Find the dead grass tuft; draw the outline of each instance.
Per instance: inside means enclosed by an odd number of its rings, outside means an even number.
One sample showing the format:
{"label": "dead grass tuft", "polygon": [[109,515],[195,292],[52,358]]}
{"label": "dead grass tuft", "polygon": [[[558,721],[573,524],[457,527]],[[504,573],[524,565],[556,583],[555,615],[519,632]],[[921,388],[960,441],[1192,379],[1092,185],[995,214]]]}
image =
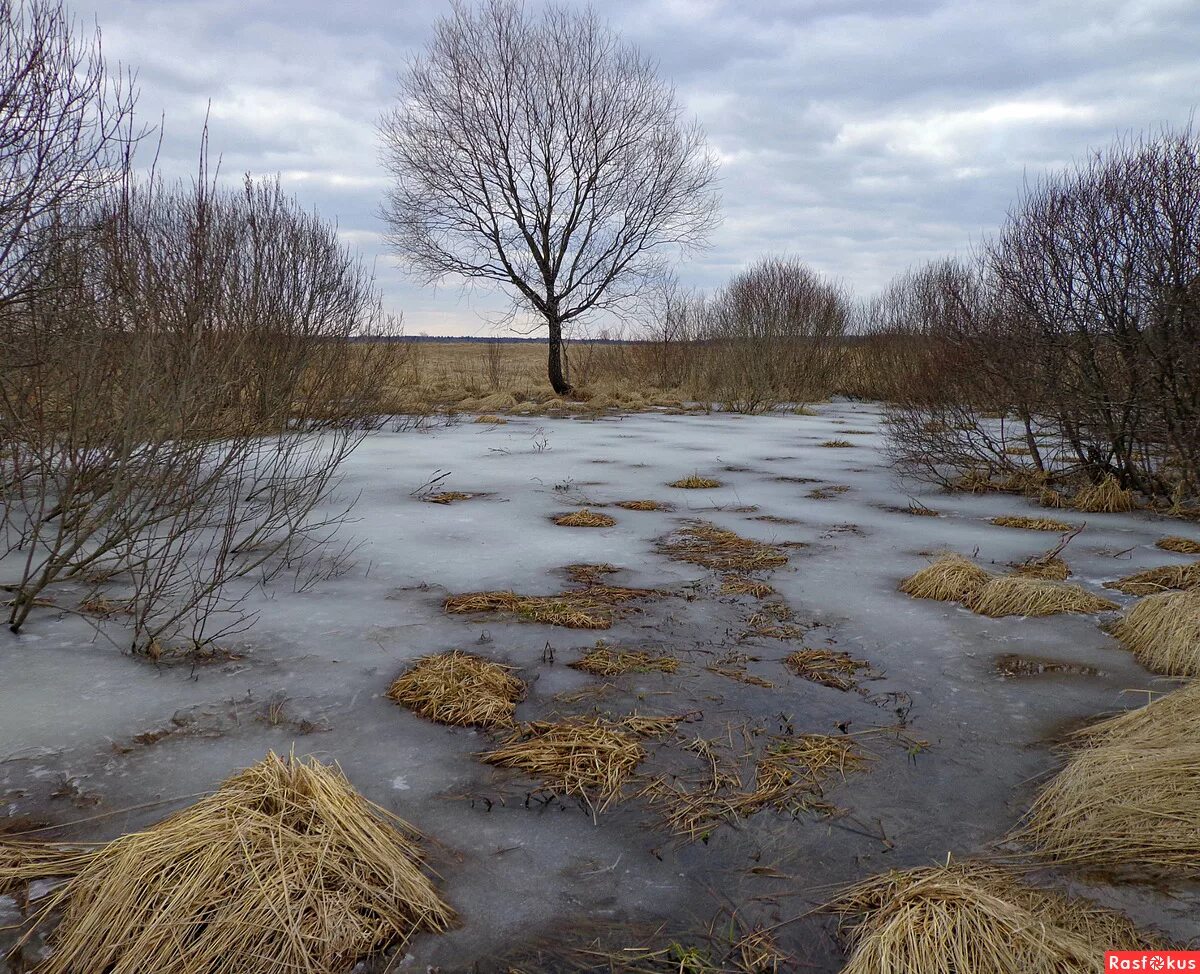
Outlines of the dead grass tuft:
{"label": "dead grass tuft", "polygon": [[1156,546],[1164,550],[1191,555],[1200,553],[1200,542],[1180,536],[1167,536],[1156,542]]}
{"label": "dead grass tuft", "polygon": [[659,549],[673,559],[692,563],[719,572],[747,572],[777,568],[787,564],[788,558],[780,547],[740,536],[735,533],[706,522],[696,522],[659,544]]}
{"label": "dead grass tuft", "polygon": [[821,443],[818,446],[825,448],[850,448],[854,446],[852,442],[840,439],[832,439]]}
{"label": "dead grass tuft", "polygon": [[1200,748],[1194,731],[1200,712],[1200,692],[1195,682],[1144,707],[1077,732],[1073,741],[1079,746],[1064,768],[1038,797],[1016,838],[1033,845],[1038,855],[1049,860],[1142,873],[1148,872],[1192,879],[1200,875]]}
{"label": "dead grass tuft", "polygon": [[616,676],[631,673],[646,673],[653,672],[674,673],[678,668],[678,659],[668,655],[653,655],[638,651],[628,651],[614,650],[602,643],[598,643],[579,660],[571,664],[572,667],[597,676]]}
{"label": "dead grass tuft", "polygon": [[1074,526],[1054,519],[1025,516],[1001,516],[990,519],[991,524],[998,526],[1040,531],[1069,532],[1074,530]]}
{"label": "dead grass tuft", "polygon": [[443,491],[436,493],[427,495],[423,499],[430,503],[446,505],[460,501],[470,499],[473,495],[469,493],[457,491]]}
{"label": "dead grass tuft", "polygon": [[842,916],[851,954],[842,974],[1013,974],[1036,971],[1040,974],[1099,974],[1101,943],[1107,949],[1131,949],[1160,946],[1139,932],[1126,917],[1085,900],[1030,887],[995,866],[968,862],[890,872],[871,878],[844,891],[826,910]]}
{"label": "dead grass tuft", "polygon": [[476,613],[499,613],[512,614],[527,621],[570,628],[601,630],[610,628],[614,619],[632,602],[652,598],[662,594],[654,590],[602,585],[594,586],[547,596],[523,596],[510,591],[492,591],[460,594],[447,597],[443,603],[444,611],[453,614]]}
{"label": "dead grass tuft", "polygon": [[849,653],[829,650],[808,648],[792,652],[783,661],[791,672],[806,680],[843,691],[851,690],[857,686],[855,677],[860,670],[870,671],[870,663],[853,658]]}
{"label": "dead grass tuft", "polygon": [[898,590],[913,597],[933,600],[966,602],[974,598],[983,587],[993,578],[992,574],[962,556],[952,553],[945,553],[932,563],[901,582]]}
{"label": "dead grass tuft", "polygon": [[386,695],[390,699],[433,721],[450,725],[495,727],[512,725],[516,704],[525,695],[525,686],[512,672],[510,668],[458,650],[420,658],[413,667],[393,682]]}
{"label": "dead grass tuft", "polygon": [[721,594],[732,595],[744,595],[759,599],[775,594],[773,587],[762,581],[742,575],[734,574],[728,574],[722,579]]}
{"label": "dead grass tuft", "polygon": [[699,476],[697,472],[692,475],[672,482],[668,486],[675,488],[688,489],[708,489],[717,488],[723,486],[721,482],[715,479]]}
{"label": "dead grass tuft", "polygon": [[620,795],[622,787],[647,754],[632,731],[594,718],[577,718],[560,722],[535,722],[525,725],[497,748],[485,754],[482,759],[490,764],[519,770],[541,780],[547,789],[559,794],[580,796],[591,805],[593,797],[600,799],[599,811]]}
{"label": "dead grass tuft", "polygon": [[564,571],[571,580],[581,585],[592,586],[599,584],[604,576],[618,572],[618,568],[608,563],[591,564],[585,563],[576,563],[565,567]]}
{"label": "dead grass tuft", "polygon": [[1091,513],[1116,513],[1132,511],[1135,505],[1133,491],[1122,488],[1114,475],[1109,474],[1099,484],[1091,485],[1080,490],[1072,500],[1072,506],[1078,511]]}
{"label": "dead grass tuft", "polygon": [[1114,626],[1113,633],[1120,642],[1133,652],[1136,659],[1153,672],[1174,676],[1200,676],[1200,588],[1188,591],[1153,594],[1142,599]]}
{"label": "dead grass tuft", "polygon": [[498,425],[504,425],[508,423],[507,419],[498,415],[488,414],[478,415],[474,422],[477,424]]}
{"label": "dead grass tuft", "polygon": [[671,506],[667,504],[653,500],[645,499],[635,500],[616,501],[615,506],[628,510],[641,511],[655,511],[672,510]]}
{"label": "dead grass tuft", "polygon": [[608,515],[591,511],[587,507],[571,513],[559,515],[553,518],[554,523],[559,526],[597,528],[611,527],[616,524],[615,519]]}
{"label": "dead grass tuft", "polygon": [[88,854],[67,853],[56,873],[45,862],[38,868],[70,878],[46,897],[34,923],[61,913],[50,957],[38,969],[45,974],[75,974],[80,971],[130,971],[180,974],[236,968],[247,971],[351,971],[359,958],[390,944],[405,944],[417,931],[445,931],[455,919],[422,870],[414,833],[407,825],[358,795],[336,767],[271,754],[263,761],[228,778],[212,796],[146,830],[127,834]]}
{"label": "dead grass tuft", "polygon": [[1105,587],[1121,591],[1127,594],[1138,596],[1144,596],[1172,590],[1187,590],[1200,586],[1200,560],[1189,564],[1181,565],[1168,565],[1150,569],[1127,576],[1117,581],[1105,583]]}
{"label": "dead grass tuft", "polygon": [[974,612],[994,618],[1013,615],[1037,617],[1065,613],[1089,614],[1119,609],[1117,604],[1095,595],[1079,586],[1027,575],[1010,575],[994,578],[979,590],[967,605]]}
{"label": "dead grass tuft", "polygon": [[1015,574],[1026,577],[1056,581],[1064,581],[1070,574],[1069,565],[1061,558],[1057,557],[1033,559],[1015,566],[1014,570]]}

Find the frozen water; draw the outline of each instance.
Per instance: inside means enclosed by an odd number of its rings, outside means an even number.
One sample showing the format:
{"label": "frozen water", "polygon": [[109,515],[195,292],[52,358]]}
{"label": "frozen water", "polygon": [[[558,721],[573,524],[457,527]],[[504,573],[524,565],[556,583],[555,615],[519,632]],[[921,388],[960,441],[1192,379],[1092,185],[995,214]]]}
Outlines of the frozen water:
{"label": "frozen water", "polygon": [[[0,650],[0,810],[59,827],[42,835],[98,840],[149,824],[273,748],[337,760],[362,793],[425,831],[441,887],[463,921],[458,931],[413,942],[402,969],[502,970],[504,957],[540,941],[569,943],[599,936],[608,947],[629,946],[636,924],[666,924],[674,937],[703,929],[723,905],[776,924],[805,914],[838,884],[881,870],[988,851],[1014,825],[1056,760],[1048,740],[1075,721],[1143,702],[1139,690],[1170,687],[1143,670],[1089,617],[987,619],[950,604],[908,599],[895,585],[944,547],[1002,566],[1045,550],[1057,535],[990,526],[988,517],[1032,511],[1019,497],[945,494],[898,481],[883,459],[879,411],[869,404],[834,403],[815,416],[639,415],[591,420],[513,419],[505,426],[466,425],[372,434],[346,466],[345,493],[358,495],[352,532],[361,540],[355,569],[305,592],[282,585],[251,595],[259,622],[233,646],[244,658],[205,667],[158,667],[123,655],[75,614],[40,609],[19,637],[5,632]],[[845,815],[829,818],[762,813],[695,844],[675,844],[660,827],[658,810],[633,797],[594,818],[575,802],[530,798],[532,783],[478,762],[491,736],[426,723],[382,697],[391,680],[416,656],[462,648],[516,666],[532,687],[519,718],[589,711],[694,714],[684,733],[718,737],[748,722],[757,733],[867,731],[904,720],[929,749],[915,754],[879,735],[863,737],[872,767],[830,791]],[[808,628],[804,643],[848,650],[883,673],[860,696],[796,679],[780,663],[795,642],[743,637],[754,600],[724,598],[712,573],[657,553],[655,541],[696,516],[764,541],[802,543],[769,579]],[[610,562],[621,569],[614,583],[669,590],[601,635],[497,617],[448,616],[440,608],[445,594],[493,588],[546,595],[570,584],[560,569],[575,562]],[[1077,582],[1089,586],[1180,558],[1152,547],[1156,538],[1189,529],[1145,515],[1061,514],[1088,527],[1065,552]],[[607,682],[566,667],[600,635],[612,643],[669,650],[683,661],[679,673],[619,677],[610,695],[572,701],[572,695]],[[1181,938],[1200,936],[1195,890],[1082,887]],[[829,921],[810,917],[779,927],[780,941],[814,972],[840,968]],[[1093,667],[1099,675],[1050,674],[1005,680],[993,662],[1003,653],[1030,654]],[[704,670],[732,649],[751,655],[746,668],[773,688],[741,684]],[[601,507],[618,521],[611,529],[568,529],[550,518],[583,505]],[[446,470],[441,487],[480,495],[452,505],[427,504],[411,492]],[[685,491],[666,484],[696,471],[723,481],[718,489]],[[674,511],[638,512],[604,505],[644,497],[673,503]],[[910,496],[943,513],[940,519],[908,515]],[[669,745],[650,744],[652,768],[669,765]],[[848,439],[852,449],[822,448],[830,438]]]}

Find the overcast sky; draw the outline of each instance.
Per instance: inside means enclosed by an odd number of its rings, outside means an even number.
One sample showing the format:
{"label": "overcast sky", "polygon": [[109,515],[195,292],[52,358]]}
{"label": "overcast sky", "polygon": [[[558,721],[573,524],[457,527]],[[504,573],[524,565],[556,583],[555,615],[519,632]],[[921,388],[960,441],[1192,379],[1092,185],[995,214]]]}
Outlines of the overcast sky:
{"label": "overcast sky", "polygon": [[[998,225],[1026,179],[1066,164],[1124,134],[1188,122],[1200,100],[1200,0],[1093,0],[971,3],[958,0],[786,0],[759,3],[710,0],[617,0],[596,5],[618,30],[657,60],[687,107],[702,123],[722,164],[723,223],[706,254],[678,267],[683,283],[710,289],[762,253],[791,253],[867,295],[894,274],[934,256],[963,252]],[[101,25],[107,55],[139,70],[143,119],[166,118],[162,169],[183,175],[193,171],[204,113],[211,103],[210,142],[226,176],[279,173],[288,191],[338,224],[345,239],[373,263],[388,306],[404,313],[406,333],[492,335],[505,302],[452,284],[434,289],[415,285],[383,246],[377,211],[386,182],[379,165],[374,124],[393,97],[397,72],[425,42],[446,5],[430,0],[93,0],[73,4],[74,13]]]}

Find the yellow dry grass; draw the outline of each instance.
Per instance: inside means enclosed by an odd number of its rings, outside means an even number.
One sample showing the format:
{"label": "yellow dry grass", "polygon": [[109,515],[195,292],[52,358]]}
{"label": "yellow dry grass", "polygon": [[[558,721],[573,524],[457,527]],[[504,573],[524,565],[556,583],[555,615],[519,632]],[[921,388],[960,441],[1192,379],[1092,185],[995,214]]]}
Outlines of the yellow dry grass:
{"label": "yellow dry grass", "polygon": [[974,598],[983,587],[993,578],[992,574],[962,556],[952,553],[945,553],[932,563],[901,582],[898,590],[915,598],[965,602]]}
{"label": "yellow dry grass", "polygon": [[1200,553],[1200,542],[1181,536],[1167,536],[1156,542],[1156,546],[1164,550],[1191,555]]}
{"label": "yellow dry grass", "polygon": [[556,516],[552,519],[556,525],[571,527],[602,528],[611,527],[616,524],[616,520],[610,516],[584,508],[577,511]]}
{"label": "yellow dry grass", "polygon": [[513,614],[527,621],[569,628],[601,630],[610,628],[614,619],[632,602],[652,598],[661,594],[654,590],[602,585],[593,585],[582,589],[566,591],[556,595],[540,596],[525,596],[509,591],[491,591],[459,594],[447,597],[443,603],[444,610],[450,614],[483,613]]}
{"label": "yellow dry grass", "polygon": [[678,668],[678,660],[672,656],[651,654],[639,651],[614,650],[601,642],[586,652],[582,658],[570,665],[574,668],[597,676],[617,676],[632,673],[647,673],[652,672],[675,673]]}
{"label": "yellow dry grass", "polygon": [[1131,595],[1142,596],[1173,590],[1186,590],[1200,586],[1200,561],[1182,565],[1166,565],[1129,575],[1113,582],[1105,583],[1105,587],[1115,589]]}
{"label": "yellow dry grass", "polygon": [[508,423],[507,418],[493,414],[481,414],[473,421],[477,424],[498,425],[503,425]]}
{"label": "yellow dry grass", "polygon": [[42,862],[43,874],[70,877],[40,903],[36,923],[62,915],[53,936],[54,951],[38,969],[41,974],[77,974],[82,971],[117,971],[180,974],[237,969],[248,974],[289,971],[349,972],[360,958],[388,945],[405,944],[417,931],[444,931],[455,919],[423,871],[415,834],[402,822],[358,795],[335,766],[273,755],[227,779],[214,794],[144,831],[127,834],[85,855],[70,851],[59,866]]}
{"label": "yellow dry grass", "polygon": [[718,488],[722,486],[721,482],[715,479],[700,476],[697,472],[693,474],[670,483],[668,486],[675,488],[686,489],[707,489]]}
{"label": "yellow dry grass", "polygon": [[451,504],[460,501],[470,499],[473,495],[469,493],[457,491],[443,491],[428,495],[424,498],[427,502],[444,505]]}
{"label": "yellow dry grass", "polygon": [[410,669],[392,683],[385,696],[432,721],[451,725],[494,727],[512,725],[516,705],[525,695],[525,687],[510,668],[476,656],[456,651],[423,657]]}
{"label": "yellow dry grass", "polygon": [[1058,557],[1037,558],[1015,566],[1014,573],[1021,576],[1059,581],[1065,580],[1070,574],[1070,568],[1064,560]]}
{"label": "yellow dry grass", "polygon": [[590,586],[599,584],[604,576],[615,573],[620,570],[611,564],[607,563],[592,564],[588,563],[576,563],[565,567],[564,571],[571,580],[581,585]]}
{"label": "yellow dry grass", "polygon": [[1153,594],[1142,599],[1114,626],[1113,633],[1120,642],[1133,652],[1138,661],[1154,672],[1174,676],[1200,676],[1200,588],[1188,591]]}
{"label": "yellow dry grass", "polygon": [[593,798],[599,799],[599,811],[620,795],[623,786],[647,754],[634,732],[617,724],[610,724],[597,718],[576,718],[557,722],[535,722],[524,725],[497,748],[483,755],[483,760],[491,764],[521,771],[540,780],[547,789],[558,794],[579,796],[591,805]]}
{"label": "yellow dry grass", "polygon": [[1104,949],[1136,949],[1161,945],[1139,932],[1127,918],[1087,901],[1027,886],[1009,872],[987,864],[968,862],[888,872],[847,889],[825,909],[841,915],[851,954],[842,974],[1100,974]]}
{"label": "yellow dry grass", "polygon": [[1064,613],[1089,614],[1119,609],[1117,604],[1095,595],[1079,586],[1043,578],[1031,577],[1027,575],[1008,575],[993,579],[980,589],[967,605],[973,612],[991,617],[1018,616],[1038,617]]}
{"label": "yellow dry grass", "polygon": [[787,564],[788,558],[780,547],[740,536],[733,532],[706,522],[696,522],[659,544],[659,549],[673,559],[691,563],[720,572],[746,572],[778,568]]}
{"label": "yellow dry grass", "polygon": [[1195,731],[1200,711],[1200,685],[1194,683],[1139,709],[1110,719],[1076,733],[1072,742],[1078,745],[1065,766],[1037,798],[1016,838],[1032,845],[1039,856],[1054,861],[1193,879],[1200,875],[1200,746]]}
{"label": "yellow dry grass", "polygon": [[654,511],[671,510],[671,506],[667,504],[653,500],[645,499],[627,500],[615,502],[615,506],[628,510],[641,511]]}
{"label": "yellow dry grass", "polygon": [[760,599],[765,598],[775,593],[773,587],[760,580],[736,574],[725,575],[722,581],[721,594],[734,595],[745,595]]}
{"label": "yellow dry grass", "polygon": [[841,439],[832,439],[819,444],[820,447],[827,448],[850,448],[854,446],[853,442]]}
{"label": "yellow dry grass", "polygon": [[1135,508],[1133,491],[1122,488],[1114,475],[1109,474],[1098,484],[1088,486],[1080,490],[1074,497],[1071,503],[1076,510],[1089,513],[1113,513],[1128,512]]}
{"label": "yellow dry grass", "polygon": [[1067,532],[1074,530],[1074,526],[1054,519],[1025,516],[1001,516],[990,519],[991,524],[998,526],[1040,531]]}
{"label": "yellow dry grass", "polygon": [[870,663],[853,658],[849,653],[816,648],[807,648],[790,653],[783,661],[791,672],[806,680],[843,691],[853,689],[857,684],[854,678],[860,670],[870,670]]}

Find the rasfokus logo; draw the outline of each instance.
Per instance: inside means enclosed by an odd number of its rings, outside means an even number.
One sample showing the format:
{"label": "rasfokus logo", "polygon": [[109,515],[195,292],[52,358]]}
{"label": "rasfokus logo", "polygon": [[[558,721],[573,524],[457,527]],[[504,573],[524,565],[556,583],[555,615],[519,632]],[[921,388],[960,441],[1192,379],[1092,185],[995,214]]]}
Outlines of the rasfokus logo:
{"label": "rasfokus logo", "polygon": [[1170,972],[1200,972],[1200,951],[1107,951],[1105,957],[1104,972],[1146,972],[1146,974],[1156,974]]}

